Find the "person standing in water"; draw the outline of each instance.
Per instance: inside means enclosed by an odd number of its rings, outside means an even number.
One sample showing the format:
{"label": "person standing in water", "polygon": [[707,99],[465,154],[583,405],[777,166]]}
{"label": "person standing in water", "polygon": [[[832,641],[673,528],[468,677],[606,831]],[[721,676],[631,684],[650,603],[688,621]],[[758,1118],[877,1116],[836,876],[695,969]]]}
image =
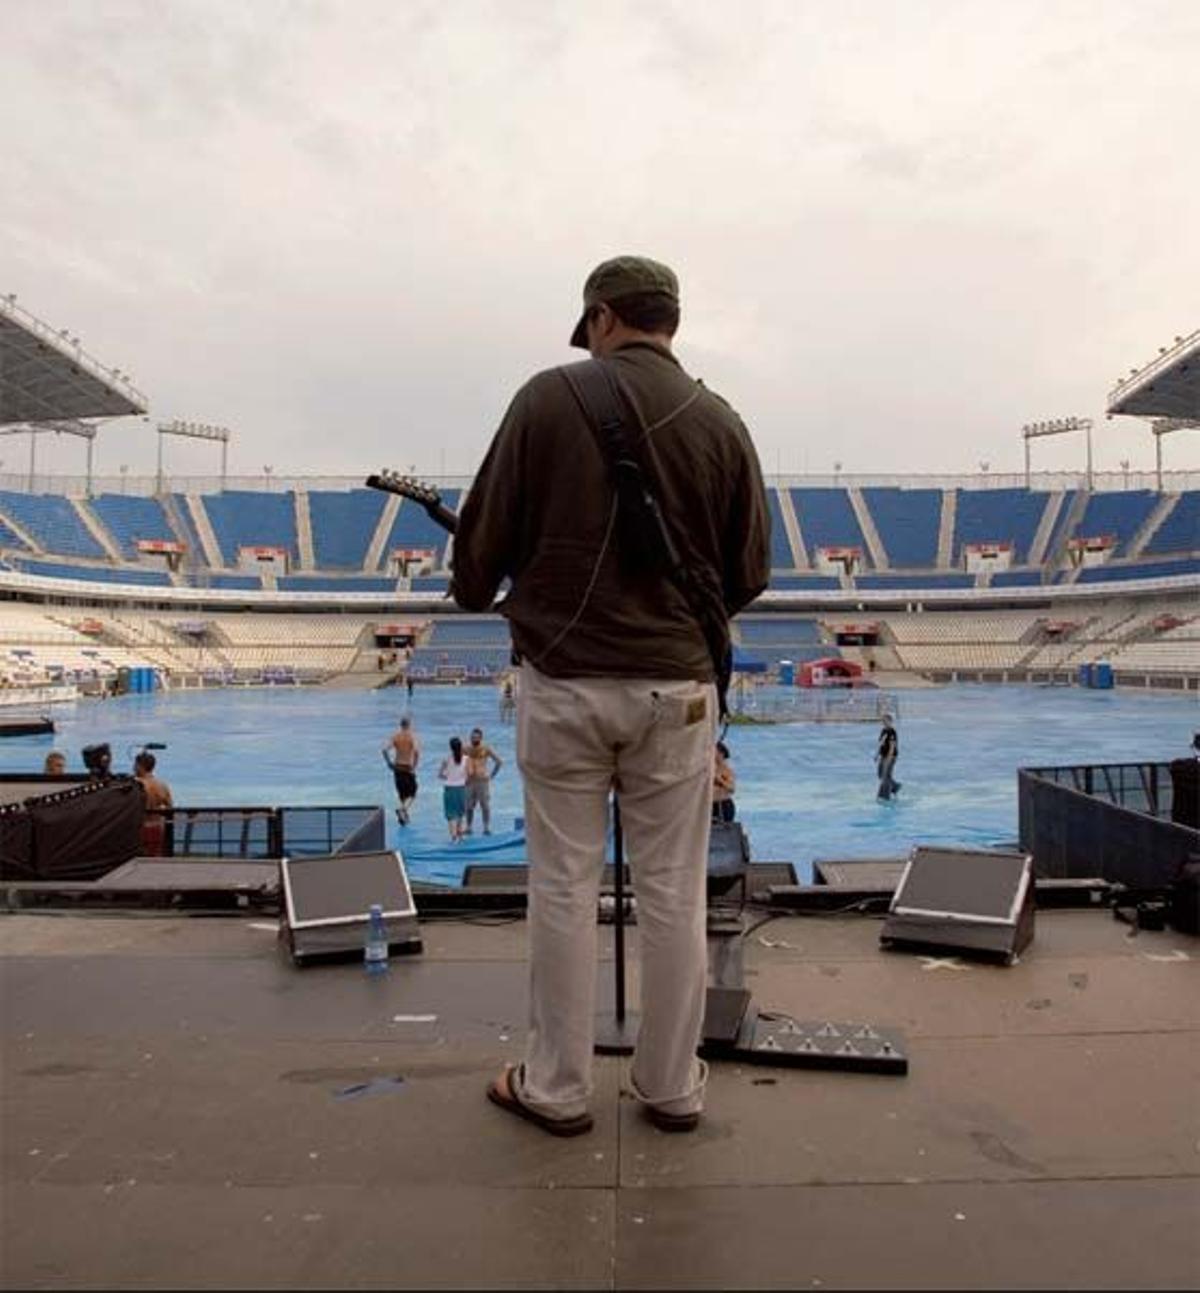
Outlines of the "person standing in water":
{"label": "person standing in water", "polygon": [[894,780],[893,773],[898,756],[898,735],[895,729],[892,715],[884,713],[882,720],[883,725],[879,734],[876,756],[876,765],[879,782],[877,798],[884,801],[888,800],[901,789],[901,783]]}
{"label": "person standing in water", "polygon": [[465,754],[462,740],[456,736],[449,740],[451,754],[442,760],[438,775],[444,784],[444,812],[451,842],[459,842],[465,837],[465,821],[466,787],[470,763]]}

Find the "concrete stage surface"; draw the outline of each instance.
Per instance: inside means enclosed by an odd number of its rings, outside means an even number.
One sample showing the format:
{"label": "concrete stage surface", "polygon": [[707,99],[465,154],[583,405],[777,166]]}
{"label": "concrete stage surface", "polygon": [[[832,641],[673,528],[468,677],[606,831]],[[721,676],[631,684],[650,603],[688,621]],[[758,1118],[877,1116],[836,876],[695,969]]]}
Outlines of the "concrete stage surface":
{"label": "concrete stage surface", "polygon": [[912,1067],[907,1078],[713,1064],[707,1116],[697,1134],[671,1137],[651,1128],[624,1092],[624,1061],[597,1061],[594,1133],[558,1141],[486,1103],[484,1083],[521,1050],[525,1009],[525,925],[422,923],[426,951],[370,981],[356,965],[295,969],[279,953],[271,922],[245,918],[13,914],[0,919],[3,961],[2,1280],[4,1287],[839,1288],[1182,1288],[1200,1285],[1200,942],[1169,932],[1128,935],[1105,911],[1039,912],[1036,942],[1012,969],[879,950],[879,922],[858,917],[774,919],[746,940],[747,981],[760,1010],[896,1026],[905,1032]]}

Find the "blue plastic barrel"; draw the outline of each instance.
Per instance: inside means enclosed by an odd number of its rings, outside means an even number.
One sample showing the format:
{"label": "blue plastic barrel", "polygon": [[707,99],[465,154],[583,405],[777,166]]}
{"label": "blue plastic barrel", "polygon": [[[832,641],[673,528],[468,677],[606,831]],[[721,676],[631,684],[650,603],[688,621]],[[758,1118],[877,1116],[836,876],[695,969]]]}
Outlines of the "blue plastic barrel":
{"label": "blue plastic barrel", "polygon": [[1104,662],[1097,662],[1093,667],[1093,686],[1100,689],[1112,689],[1114,685],[1113,669],[1110,663]]}
{"label": "blue plastic barrel", "polygon": [[1085,687],[1089,688],[1093,686],[1092,664],[1081,664],[1078,669],[1078,683],[1081,687]]}

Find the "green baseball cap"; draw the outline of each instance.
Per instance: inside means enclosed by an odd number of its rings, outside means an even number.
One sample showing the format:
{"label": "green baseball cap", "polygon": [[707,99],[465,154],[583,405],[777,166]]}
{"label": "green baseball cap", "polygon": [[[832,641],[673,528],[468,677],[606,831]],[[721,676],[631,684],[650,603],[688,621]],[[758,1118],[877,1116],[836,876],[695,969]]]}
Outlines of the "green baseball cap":
{"label": "green baseball cap", "polygon": [[624,297],[649,293],[662,295],[679,302],[679,284],[676,274],[665,264],[646,257],[627,255],[617,257],[601,263],[589,275],[583,287],[584,310],[570,338],[570,346],[587,349],[586,327],[588,310],[597,304],[614,302]]}

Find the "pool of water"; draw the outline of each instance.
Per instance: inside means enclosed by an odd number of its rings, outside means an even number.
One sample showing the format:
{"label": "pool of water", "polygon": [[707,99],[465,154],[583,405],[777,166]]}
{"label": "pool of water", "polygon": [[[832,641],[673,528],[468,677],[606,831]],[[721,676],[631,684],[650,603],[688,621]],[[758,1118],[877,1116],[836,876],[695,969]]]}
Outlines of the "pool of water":
{"label": "pool of water", "polygon": [[[63,749],[71,769],[81,769],[80,749],[91,742],[110,741],[116,770],[129,771],[136,746],[148,741],[166,742],[158,767],[180,806],[378,804],[388,808],[389,841],[402,847],[413,876],[457,883],[464,864],[522,860],[525,841],[513,824],[523,811],[512,727],[499,724],[495,692],[482,687],[418,688],[410,711],[424,747],[421,788],[412,825],[402,832],[395,822],[393,781],[380,753],[405,708],[401,691],[352,693],[281,689],[165,693],[55,706],[56,736],[0,740],[0,771],[38,770],[48,749]],[[1016,770],[1021,765],[1173,758],[1185,752],[1200,723],[1200,697],[1058,688],[964,685],[900,693],[898,779],[904,787],[893,803],[876,802],[873,760],[877,725],[796,723],[731,729],[728,738],[738,779],[738,817],[749,833],[754,859],[793,861],[804,879],[814,858],[903,855],[914,843],[984,845],[1014,839],[1017,831]],[[450,737],[478,725],[506,764],[493,785],[493,837],[448,846],[436,770]]]}

